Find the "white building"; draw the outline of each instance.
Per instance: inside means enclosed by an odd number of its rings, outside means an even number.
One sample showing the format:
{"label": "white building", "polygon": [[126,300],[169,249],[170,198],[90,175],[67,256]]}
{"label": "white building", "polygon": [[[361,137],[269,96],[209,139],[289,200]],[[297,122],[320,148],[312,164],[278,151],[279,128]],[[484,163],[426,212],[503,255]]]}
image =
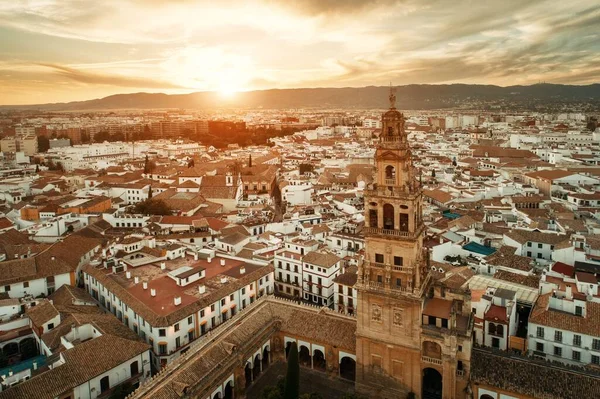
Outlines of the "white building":
{"label": "white building", "polygon": [[[273,267],[261,262],[227,256],[216,256],[214,251],[204,250],[203,254],[209,255],[204,259],[196,260],[191,256],[164,261],[151,261],[155,254],[151,251],[126,254],[129,265],[121,265],[118,259],[103,264],[87,266],[84,270],[85,288],[104,308],[113,314],[151,346],[153,363],[156,368],[160,368],[187,351],[193,341],[230,318],[253,302],[256,298],[273,293]],[[114,273],[106,274],[106,267],[112,267]]]}
{"label": "white building", "polygon": [[528,350],[531,354],[545,359],[583,366],[589,364],[600,365],[600,303],[587,301],[585,295],[579,295],[574,286],[566,285],[564,292],[547,293],[539,297],[531,313],[529,321],[529,329]]}
{"label": "white building", "polygon": [[341,263],[342,259],[331,253],[323,251],[311,251],[303,257],[303,279],[304,299],[323,306],[334,307],[334,284],[333,280],[341,273]]}

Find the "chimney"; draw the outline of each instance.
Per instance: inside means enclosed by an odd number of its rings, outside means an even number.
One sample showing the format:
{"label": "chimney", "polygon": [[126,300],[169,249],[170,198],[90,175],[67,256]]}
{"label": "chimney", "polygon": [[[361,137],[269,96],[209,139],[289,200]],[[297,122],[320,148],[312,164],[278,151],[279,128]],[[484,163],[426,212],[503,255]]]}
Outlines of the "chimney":
{"label": "chimney", "polygon": [[156,291],[155,289],[151,289],[151,296],[154,297],[156,296]]}
{"label": "chimney", "polygon": [[175,297],[174,300],[174,305],[177,306],[181,304],[181,297]]}
{"label": "chimney", "polygon": [[573,298],[572,289],[571,285],[566,285],[566,299],[572,300]]}
{"label": "chimney", "polygon": [[34,361],[32,365],[33,366],[33,370],[37,370],[38,369],[38,365],[37,361]]}
{"label": "chimney", "polygon": [[244,272],[246,271],[244,266],[242,266],[239,271],[241,275],[246,273]]}
{"label": "chimney", "polygon": [[221,259],[220,262],[221,266],[225,266],[225,259]]}
{"label": "chimney", "polygon": [[220,282],[223,284],[227,283],[227,278],[225,277],[221,277]]}
{"label": "chimney", "polygon": [[212,259],[213,258],[209,256],[207,259],[207,262],[210,263],[211,263]]}
{"label": "chimney", "polygon": [[143,285],[143,289],[146,290],[147,290],[148,286],[148,282],[146,281],[145,281],[141,284]]}
{"label": "chimney", "polygon": [[135,277],[134,278],[134,284],[139,284],[139,277],[137,276]]}
{"label": "chimney", "polygon": [[126,272],[126,277],[127,279],[131,279],[131,272],[129,271]]}
{"label": "chimney", "polygon": [[198,286],[198,289],[200,294],[204,294],[206,291],[206,289],[205,285],[202,285]]}
{"label": "chimney", "polygon": [[161,268],[161,270],[166,270],[166,264],[165,262],[161,262],[160,266]]}
{"label": "chimney", "polygon": [[199,257],[198,258],[198,253],[194,253],[194,260],[197,261]]}

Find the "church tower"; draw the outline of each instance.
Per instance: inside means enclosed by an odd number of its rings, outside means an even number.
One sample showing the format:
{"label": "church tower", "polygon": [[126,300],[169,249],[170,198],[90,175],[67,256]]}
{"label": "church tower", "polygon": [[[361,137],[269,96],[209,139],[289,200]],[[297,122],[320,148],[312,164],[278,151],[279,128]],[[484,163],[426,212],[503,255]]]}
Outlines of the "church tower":
{"label": "church tower", "polygon": [[424,224],[422,218],[423,201],[421,187],[414,175],[410,148],[404,128],[405,120],[403,114],[396,109],[394,92],[390,90],[390,109],[382,115],[382,130],[375,154],[376,170],[375,184],[364,191],[365,215],[365,259],[358,271],[357,359],[356,390],[371,397],[390,398],[405,398],[411,390],[421,397],[421,341],[420,336],[422,303],[429,279],[423,247]]}

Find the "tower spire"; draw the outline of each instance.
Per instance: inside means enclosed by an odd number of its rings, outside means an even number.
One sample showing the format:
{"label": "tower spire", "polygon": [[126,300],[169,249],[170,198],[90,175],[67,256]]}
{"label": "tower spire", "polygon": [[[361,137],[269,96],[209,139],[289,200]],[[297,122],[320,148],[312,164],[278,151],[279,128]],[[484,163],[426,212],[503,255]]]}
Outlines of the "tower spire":
{"label": "tower spire", "polygon": [[390,83],[390,93],[389,95],[390,109],[395,109],[396,107],[396,97],[395,93],[396,91],[395,87],[392,86],[391,81]]}

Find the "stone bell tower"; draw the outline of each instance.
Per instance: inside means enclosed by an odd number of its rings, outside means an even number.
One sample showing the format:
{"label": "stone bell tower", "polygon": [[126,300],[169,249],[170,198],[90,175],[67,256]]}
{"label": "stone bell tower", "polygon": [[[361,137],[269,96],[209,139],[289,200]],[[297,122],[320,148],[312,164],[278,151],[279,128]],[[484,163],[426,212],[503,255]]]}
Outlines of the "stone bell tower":
{"label": "stone bell tower", "polygon": [[358,392],[381,398],[404,398],[411,391],[421,395],[421,344],[420,340],[421,314],[424,293],[429,281],[423,247],[422,194],[419,182],[415,180],[410,149],[404,128],[405,120],[403,114],[396,109],[394,91],[390,90],[390,109],[382,115],[382,130],[375,154],[376,170],[376,183],[364,191],[365,215],[365,259],[358,271],[357,359],[356,386]]}

